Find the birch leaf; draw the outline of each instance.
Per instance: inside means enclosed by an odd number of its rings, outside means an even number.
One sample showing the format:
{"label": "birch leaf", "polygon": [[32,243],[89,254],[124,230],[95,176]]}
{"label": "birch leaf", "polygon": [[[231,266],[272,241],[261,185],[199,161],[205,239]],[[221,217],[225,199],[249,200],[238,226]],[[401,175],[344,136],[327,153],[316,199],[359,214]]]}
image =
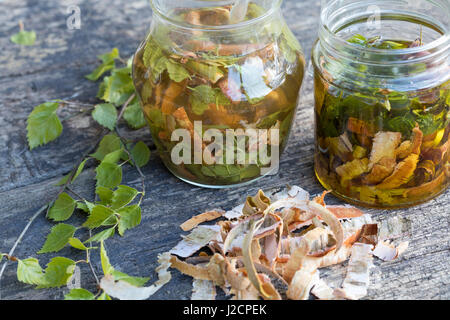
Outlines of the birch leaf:
{"label": "birch leaf", "polygon": [[101,125],[111,130],[113,130],[116,125],[118,115],[117,110],[115,106],[109,103],[105,103],[107,104],[100,104],[95,106],[95,108],[92,113],[92,117]]}
{"label": "birch leaf", "polygon": [[62,249],[68,243],[70,238],[72,238],[76,230],[74,226],[62,223],[60,223],[52,228],[50,234],[48,235],[43,247],[38,253],[39,254],[47,253],[52,252],[56,252]]}
{"label": "birch leaf", "polygon": [[38,146],[46,144],[54,140],[59,137],[62,132],[63,128],[61,123],[56,113],[59,106],[58,102],[48,102],[35,107],[28,117],[27,124],[27,137],[30,149],[32,149]]}

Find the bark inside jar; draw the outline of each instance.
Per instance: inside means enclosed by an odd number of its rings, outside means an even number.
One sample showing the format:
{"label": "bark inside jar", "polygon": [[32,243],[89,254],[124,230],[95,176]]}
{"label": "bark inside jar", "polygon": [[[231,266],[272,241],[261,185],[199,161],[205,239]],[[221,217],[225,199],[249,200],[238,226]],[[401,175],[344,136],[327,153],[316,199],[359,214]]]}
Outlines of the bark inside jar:
{"label": "bark inside jar", "polygon": [[[316,104],[315,108],[317,145],[315,159],[315,168],[318,178],[326,187],[335,191],[337,195],[365,204],[375,206],[401,206],[427,200],[439,193],[447,187],[450,181],[449,158],[450,130],[449,118],[450,104],[450,81],[430,89],[404,92],[398,92],[381,88],[372,88],[369,93],[356,93],[339,88],[315,72],[315,90]],[[380,37],[368,39],[360,35],[356,35],[347,41],[366,47],[394,50],[422,46],[421,40],[411,41],[384,40]],[[335,84],[338,79],[331,79]],[[428,68],[424,63],[423,68]]]}
{"label": "bark inside jar", "polygon": [[[231,30],[228,39],[208,39],[198,30],[194,30],[187,36],[160,27],[159,34],[151,33],[146,42],[135,55],[133,74],[145,115],[149,123],[153,138],[164,163],[177,176],[199,184],[222,185],[241,183],[257,178],[260,174],[261,163],[251,164],[222,164],[218,162],[194,164],[194,158],[190,163],[174,164],[171,160],[171,153],[177,142],[171,141],[172,132],[179,128],[187,129],[192,135],[192,149],[196,139],[200,139],[205,130],[212,129],[220,130],[225,138],[226,129],[280,129],[280,153],[286,144],[296,107],[300,87],[302,82],[305,62],[298,42],[288,29],[281,27],[279,32],[265,28],[261,37],[270,41],[252,41],[235,38]],[[229,23],[230,7],[221,8],[180,10],[176,12],[178,20],[182,20],[192,25],[202,25],[215,26]],[[261,14],[264,10],[250,2],[246,19],[251,19]],[[243,150],[237,150],[233,152],[244,152],[248,158],[253,146],[247,141]],[[203,132],[194,132],[194,121],[201,121]],[[201,140],[202,152],[210,143]],[[269,140],[266,146],[269,155],[272,146]]]}

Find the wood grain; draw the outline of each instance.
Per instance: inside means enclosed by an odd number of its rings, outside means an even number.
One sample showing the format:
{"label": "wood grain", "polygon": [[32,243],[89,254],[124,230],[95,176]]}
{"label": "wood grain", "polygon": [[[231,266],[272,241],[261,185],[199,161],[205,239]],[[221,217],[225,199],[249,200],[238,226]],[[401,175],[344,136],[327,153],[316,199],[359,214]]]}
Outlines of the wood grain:
{"label": "wood grain", "polygon": [[[86,103],[95,103],[96,86],[83,77],[96,66],[95,56],[115,47],[119,48],[123,57],[131,55],[145,34],[151,20],[151,10],[146,0],[138,1],[113,0],[92,2],[87,0],[71,1],[23,1],[7,0],[0,3],[0,80],[0,252],[8,252],[30,217],[57,193],[58,188],[53,186],[71,167],[102,131],[86,115],[73,118],[64,123],[64,133],[58,140],[31,152],[27,149],[25,135],[26,117],[35,105],[56,98],[70,98]],[[313,121],[311,85],[307,83],[304,88],[302,105],[299,109],[288,147],[283,155],[279,173],[262,179],[246,187],[220,190],[201,189],[181,182],[166,170],[154,151],[149,165],[143,168],[146,179],[147,194],[143,203],[143,218],[140,226],[127,232],[123,238],[116,236],[107,242],[111,261],[117,269],[132,275],[151,276],[154,282],[157,254],[169,250],[179,241],[182,231],[178,226],[193,215],[215,208],[229,209],[242,202],[247,194],[255,193],[259,188],[268,191],[288,185],[299,185],[314,194],[322,193],[322,188],[313,175]],[[377,268],[373,269],[368,299],[450,299],[450,245],[449,214],[450,194],[447,192],[427,203],[410,209],[392,211],[380,210],[367,210],[379,221],[396,215],[409,219],[412,224],[411,234],[407,238],[410,242],[410,247],[401,259],[390,263],[376,261]],[[318,23],[319,1],[303,1],[285,0],[283,11],[290,27],[301,42],[308,57],[315,38]],[[1,282],[1,299],[61,299],[68,289],[35,290],[17,281],[14,266],[10,263]],[[40,249],[52,225],[42,214],[33,224],[16,251],[17,257],[26,258],[32,256]],[[189,299],[191,292],[191,279],[173,270],[173,280],[154,295],[152,299]],[[18,31],[18,20],[24,21],[26,28],[37,31],[38,39],[35,47],[21,48],[9,42],[9,36]],[[82,14],[82,30],[68,31],[66,25],[66,9],[69,4],[79,4]],[[75,189],[90,199],[94,193],[93,169],[88,169],[80,176]],[[321,275],[330,284],[339,285],[345,274],[345,265],[324,269]],[[129,167],[124,173],[124,183],[139,188],[139,175]],[[95,283],[87,268],[82,270],[82,286],[95,291]],[[151,145],[151,139],[147,129],[125,133],[130,136],[138,137]],[[81,260],[84,255],[71,248],[64,248],[60,254]],[[81,223],[84,214],[76,213],[68,223]],[[94,269],[101,275],[99,257],[93,254]],[[44,266],[54,255],[50,254],[38,257]],[[64,114],[74,114],[76,107],[64,109]],[[79,230],[76,235],[83,239],[88,235]],[[330,195],[328,203],[341,203]]]}

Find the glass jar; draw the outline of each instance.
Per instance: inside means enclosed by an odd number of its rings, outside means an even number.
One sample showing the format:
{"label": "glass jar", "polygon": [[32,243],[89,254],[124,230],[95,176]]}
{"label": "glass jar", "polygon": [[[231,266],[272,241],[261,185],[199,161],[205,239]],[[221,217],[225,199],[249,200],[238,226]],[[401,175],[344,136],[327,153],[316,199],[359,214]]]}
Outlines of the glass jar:
{"label": "glass jar", "polygon": [[133,80],[156,147],[163,162],[172,173],[184,181],[200,186],[217,188],[246,183],[277,170],[279,156],[285,147],[294,117],[305,68],[304,57],[300,45],[286,25],[280,10],[281,0],[273,1],[260,0],[220,1],[197,0],[183,1],[152,0],[153,16],[150,32],[135,54],[133,64]]}
{"label": "glass jar", "polygon": [[426,201],[445,191],[450,182],[449,151],[450,69],[449,65],[450,43],[450,4],[448,0],[404,0],[400,1],[384,0],[332,0],[325,2],[322,10],[318,41],[313,48],[312,57],[314,73],[315,121],[316,149],[315,154],[315,173],[322,185],[344,200],[361,205],[386,208],[410,206]]}

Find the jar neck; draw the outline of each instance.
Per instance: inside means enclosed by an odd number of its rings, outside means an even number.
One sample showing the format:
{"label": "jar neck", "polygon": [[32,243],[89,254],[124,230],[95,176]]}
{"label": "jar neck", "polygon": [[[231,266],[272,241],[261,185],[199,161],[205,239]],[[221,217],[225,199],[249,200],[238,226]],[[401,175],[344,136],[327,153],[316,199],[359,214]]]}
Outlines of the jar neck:
{"label": "jar neck", "polygon": [[[265,25],[279,16],[282,0],[254,0],[247,2],[248,7],[235,10],[235,4],[239,1],[233,0],[218,0],[214,1],[206,0],[150,0],[153,12],[153,18],[159,22],[163,23],[180,32],[203,33],[217,34],[233,32],[246,32]],[[204,11],[206,16],[214,11],[218,12],[218,19],[202,19],[202,13]],[[201,13],[197,16],[180,18],[180,16],[184,15],[191,10],[196,10]],[[241,11],[240,13],[234,14],[233,12]]]}
{"label": "jar neck", "polygon": [[[281,0],[274,1],[258,0],[262,3],[267,3],[266,7],[260,6],[254,7],[256,1],[250,2],[246,17],[242,22],[232,23],[229,16],[232,9],[228,6],[210,6],[225,3],[221,1],[194,0],[204,4],[204,7],[188,6],[191,1],[183,2],[183,8],[178,7],[170,9],[166,7],[163,12],[157,5],[158,0],[152,0],[153,16],[150,34],[165,50],[180,54],[187,52],[223,52],[217,55],[229,55],[225,52],[238,52],[242,55],[248,54],[266,47],[273,42],[275,37],[281,34],[286,27],[280,8]],[[216,19],[215,14],[224,14],[223,25],[195,25],[187,16],[192,12],[199,14],[212,15]],[[235,50],[234,45],[238,45],[239,49]],[[200,22],[208,22],[207,18]],[[223,47],[227,48],[218,50]]]}
{"label": "jar neck", "polygon": [[[334,80],[337,76],[342,83],[349,82],[353,83],[358,82],[363,86],[391,86],[398,90],[407,90],[413,84],[422,88],[435,86],[438,82],[443,83],[450,79],[449,57],[450,51],[450,29],[449,25],[450,9],[450,3],[445,0],[433,2],[436,8],[431,8],[430,12],[439,12],[442,16],[440,20],[431,14],[427,15],[422,11],[418,11],[413,7],[401,6],[400,2],[382,0],[362,1],[352,1],[332,0],[322,8],[319,32],[319,40],[313,51],[313,59],[316,67],[330,74]],[[413,43],[418,37],[422,43],[422,32],[418,33],[419,28],[426,31],[427,42],[403,49],[383,49],[373,48],[349,42],[348,39],[355,34],[380,35],[386,40],[402,40]],[[399,28],[398,32],[392,31],[395,25]],[[426,3],[428,0],[416,0]]]}

